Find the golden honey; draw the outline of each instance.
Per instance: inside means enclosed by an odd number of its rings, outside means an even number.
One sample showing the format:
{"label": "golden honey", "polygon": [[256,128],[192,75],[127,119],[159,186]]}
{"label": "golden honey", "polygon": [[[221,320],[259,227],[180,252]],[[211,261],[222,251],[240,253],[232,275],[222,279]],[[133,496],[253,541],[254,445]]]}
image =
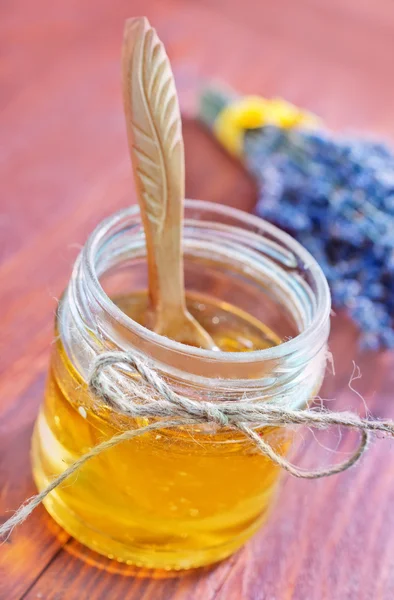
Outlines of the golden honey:
{"label": "golden honey", "polygon": [[[87,546],[107,556],[133,565],[164,569],[185,569],[213,563],[233,553],[254,533],[264,520],[279,475],[277,467],[253,448],[250,443],[232,431],[218,431],[215,425],[206,425],[185,429],[155,431],[121,444],[95,457],[46,498],[45,506],[56,521],[75,538]],[[44,488],[50,480],[91,448],[123,430],[146,425],[148,420],[132,420],[115,414],[104,406],[98,407],[86,390],[86,385],[72,364],[58,335],[53,353],[46,395],[37,421],[33,438],[33,474],[39,490]],[[281,341],[270,329],[246,313],[227,303],[188,296],[188,308],[213,338],[221,350],[228,352],[246,352],[276,346]],[[137,322],[144,323],[146,317],[147,295],[137,294],[116,299],[117,305]],[[282,451],[286,444],[281,432],[271,429],[261,432],[277,450]]]}

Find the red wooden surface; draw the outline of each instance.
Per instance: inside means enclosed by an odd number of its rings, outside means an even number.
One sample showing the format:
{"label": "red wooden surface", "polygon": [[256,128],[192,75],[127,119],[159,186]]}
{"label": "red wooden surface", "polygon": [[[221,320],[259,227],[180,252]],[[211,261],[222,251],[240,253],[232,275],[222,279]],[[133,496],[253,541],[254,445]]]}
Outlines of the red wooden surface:
{"label": "red wooden surface", "polygon": [[[254,205],[254,186],[238,166],[225,156],[192,118],[194,98],[206,78],[220,78],[244,92],[281,95],[320,114],[330,126],[355,128],[394,138],[394,81],[392,74],[394,44],[394,5],[391,0],[278,0],[274,2],[251,0],[134,0],[67,2],[15,0],[1,3],[0,36],[0,309],[0,519],[34,492],[29,465],[29,441],[37,408],[42,396],[57,297],[65,285],[78,248],[94,225],[108,213],[134,200],[121,103],[119,58],[123,21],[127,16],[146,13],[161,34],[172,60],[185,117],[184,128],[187,157],[187,188],[189,196],[225,202],[248,210]],[[98,599],[185,600],[390,599],[394,597],[394,445],[387,441],[376,442],[360,466],[339,476],[311,483],[286,478],[267,526],[236,556],[212,569],[163,580],[134,577],[127,568],[86,552],[58,528],[41,508],[0,547],[0,599],[94,600]],[[360,408],[360,401],[347,387],[354,359],[360,365],[364,377],[355,384],[376,416],[393,416],[394,361],[392,353],[362,354],[356,349],[357,332],[343,316],[333,318],[332,347],[338,372],[326,384],[325,397],[336,399],[329,406]],[[321,444],[335,444],[336,431],[317,442],[306,436],[301,446],[300,460],[304,466],[336,460]],[[355,438],[344,434],[340,451],[350,450]]]}

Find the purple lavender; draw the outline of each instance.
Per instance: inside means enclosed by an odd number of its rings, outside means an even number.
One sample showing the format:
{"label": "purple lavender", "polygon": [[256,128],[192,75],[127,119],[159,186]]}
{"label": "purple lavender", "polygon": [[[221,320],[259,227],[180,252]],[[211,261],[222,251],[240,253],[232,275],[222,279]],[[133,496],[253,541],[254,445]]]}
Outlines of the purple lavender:
{"label": "purple lavender", "polygon": [[256,213],[290,232],[314,255],[326,274],[332,293],[334,306],[346,309],[362,331],[361,343],[363,347],[376,350],[383,347],[394,347],[394,155],[385,145],[355,138],[339,138],[325,131],[279,128],[271,125],[245,133],[245,155],[247,164],[258,180],[260,192]]}

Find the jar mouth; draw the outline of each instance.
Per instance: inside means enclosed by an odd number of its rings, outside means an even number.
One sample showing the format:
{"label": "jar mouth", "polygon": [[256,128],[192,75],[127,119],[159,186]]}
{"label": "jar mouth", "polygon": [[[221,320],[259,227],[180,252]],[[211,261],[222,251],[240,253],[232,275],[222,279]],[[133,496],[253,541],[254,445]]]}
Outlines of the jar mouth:
{"label": "jar mouth", "polygon": [[313,348],[320,335],[322,342],[319,347],[326,342],[327,332],[331,307],[329,287],[321,268],[311,254],[289,235],[263,219],[240,210],[211,202],[195,200],[185,200],[185,210],[190,209],[196,212],[209,210],[216,215],[234,219],[248,227],[263,239],[267,237],[276,240],[297,258],[299,265],[308,270],[309,276],[313,280],[315,302],[312,316],[306,327],[291,338],[275,346],[246,352],[226,352],[218,350],[210,350],[189,346],[158,334],[142,325],[123,312],[105,291],[97,271],[97,257],[105,247],[105,242],[110,232],[116,229],[117,225],[129,218],[135,218],[140,214],[138,205],[126,208],[103,220],[90,236],[82,252],[81,260],[84,266],[84,276],[88,279],[89,287],[96,301],[109,316],[121,326],[132,331],[147,343],[158,346],[170,352],[180,353],[207,361],[231,363],[253,363],[281,359],[296,352],[303,348]]}

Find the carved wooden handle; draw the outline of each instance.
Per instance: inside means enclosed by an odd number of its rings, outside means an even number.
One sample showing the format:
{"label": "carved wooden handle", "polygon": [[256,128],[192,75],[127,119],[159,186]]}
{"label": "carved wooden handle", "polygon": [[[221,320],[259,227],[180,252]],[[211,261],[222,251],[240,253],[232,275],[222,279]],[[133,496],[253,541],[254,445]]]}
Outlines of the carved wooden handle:
{"label": "carved wooden handle", "polygon": [[162,43],[146,18],[137,18],[126,21],[123,50],[123,81],[124,103],[129,143],[137,192],[145,229],[148,256],[150,291],[153,307],[157,313],[161,313],[163,295],[167,303],[178,304],[184,299],[181,242],[184,190],[184,152],[179,105],[170,63]]}
{"label": "carved wooden handle", "polygon": [[145,231],[149,274],[149,292],[155,319],[154,328],[156,332],[182,342],[206,348],[215,348],[213,340],[186,309],[184,285],[183,260],[181,245],[184,192],[184,151],[180,113],[174,79],[169,61],[163,45],[145,17],[126,21],[122,59],[124,105],[130,150],[138,198]]}

